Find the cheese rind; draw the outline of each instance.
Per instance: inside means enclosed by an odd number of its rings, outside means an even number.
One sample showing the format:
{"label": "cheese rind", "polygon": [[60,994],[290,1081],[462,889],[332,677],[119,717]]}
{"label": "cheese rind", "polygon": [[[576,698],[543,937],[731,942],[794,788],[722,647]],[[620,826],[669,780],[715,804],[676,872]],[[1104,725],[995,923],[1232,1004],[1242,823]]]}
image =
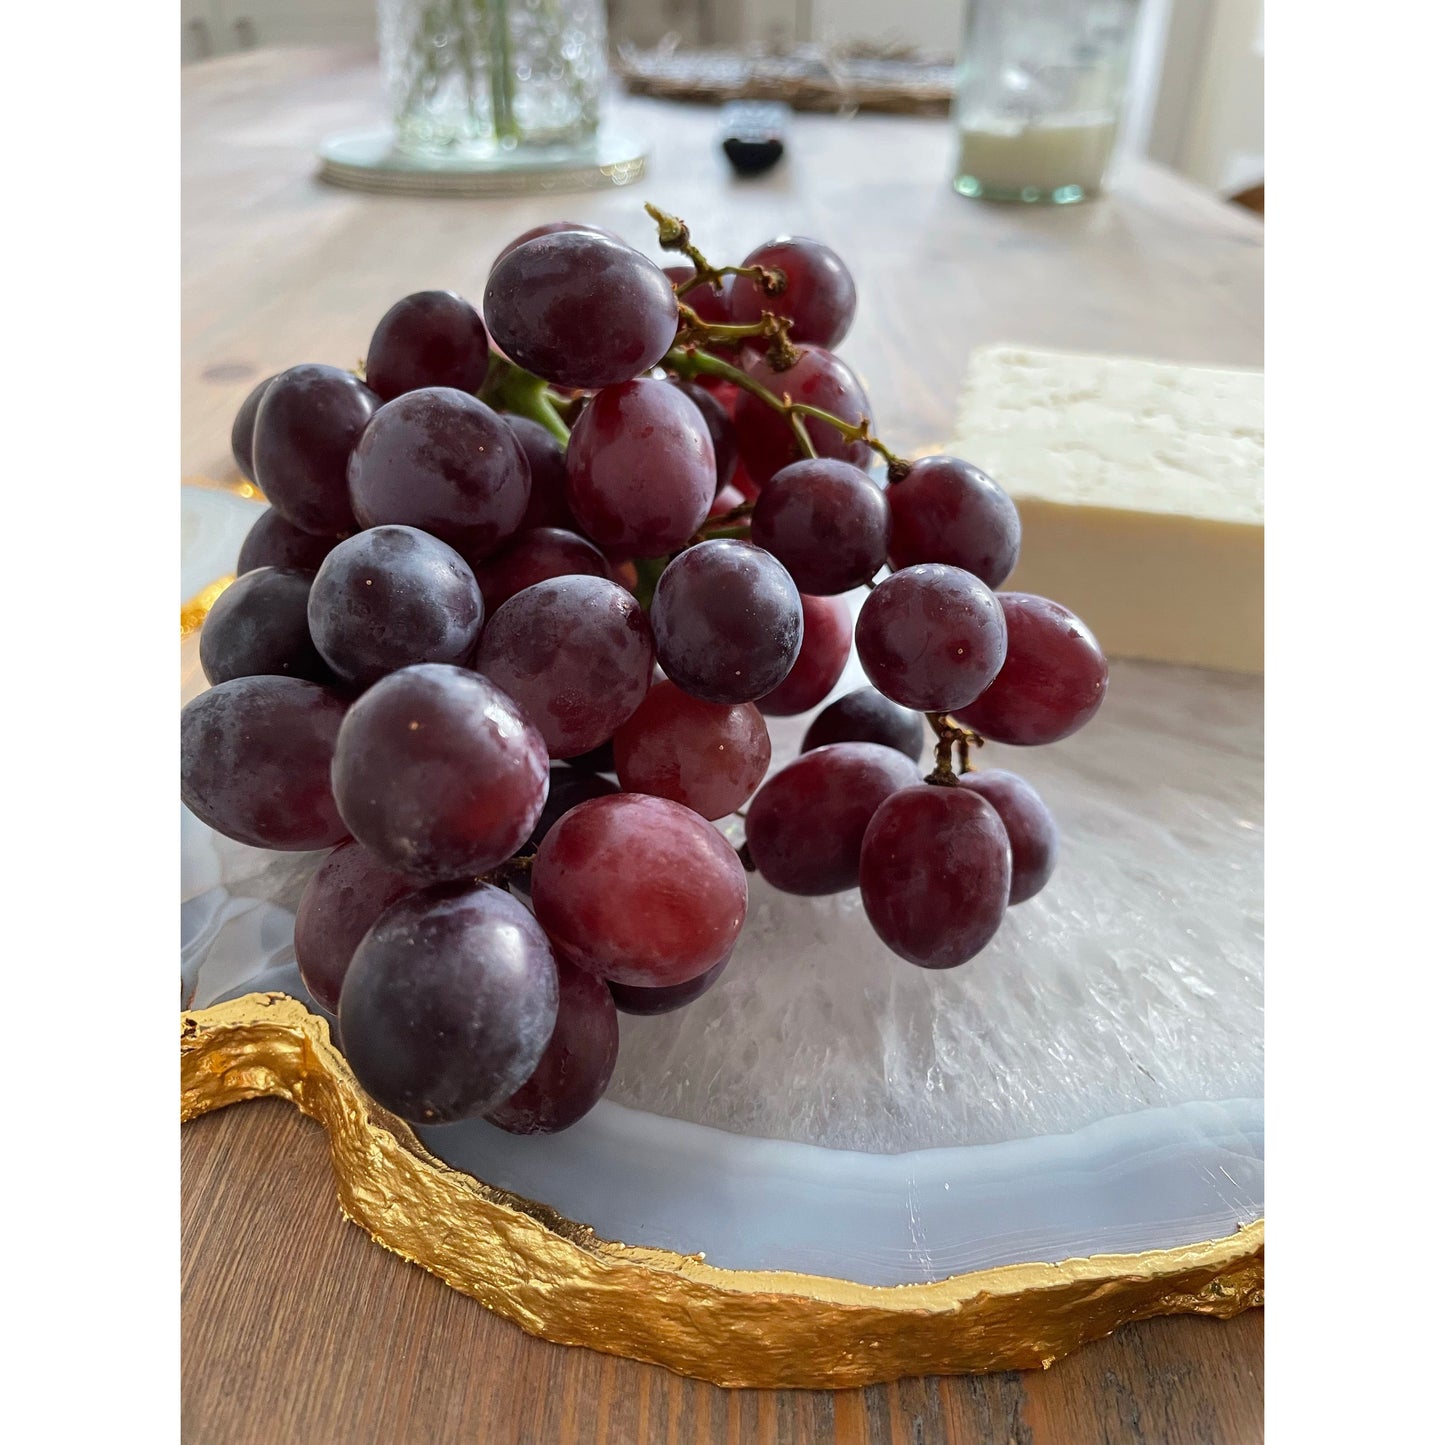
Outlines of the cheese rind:
{"label": "cheese rind", "polygon": [[1257,371],[1193,367],[1138,360],[993,346],[972,354],[953,452],[983,468],[1013,496],[1024,528],[1022,554],[1006,588],[1043,594],[1068,606],[1089,624],[1110,656],[1139,657],[1249,672],[1263,670],[1263,376]]}

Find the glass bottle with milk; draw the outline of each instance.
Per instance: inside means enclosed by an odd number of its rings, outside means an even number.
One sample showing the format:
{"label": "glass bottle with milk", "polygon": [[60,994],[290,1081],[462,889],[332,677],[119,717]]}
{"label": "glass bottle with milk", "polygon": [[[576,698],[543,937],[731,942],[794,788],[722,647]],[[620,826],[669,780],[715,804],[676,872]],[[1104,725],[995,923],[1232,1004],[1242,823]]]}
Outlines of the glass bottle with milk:
{"label": "glass bottle with milk", "polygon": [[966,0],[954,109],[958,154],[954,186],[961,194],[984,199],[1066,204],[1099,192],[1113,151],[1130,63],[1139,0]]}

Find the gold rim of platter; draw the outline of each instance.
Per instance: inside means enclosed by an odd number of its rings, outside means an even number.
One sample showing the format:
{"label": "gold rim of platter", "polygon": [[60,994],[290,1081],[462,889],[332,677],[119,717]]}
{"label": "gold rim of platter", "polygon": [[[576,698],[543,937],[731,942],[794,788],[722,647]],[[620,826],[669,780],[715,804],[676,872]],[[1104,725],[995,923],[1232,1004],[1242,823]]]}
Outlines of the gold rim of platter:
{"label": "gold rim of platter", "polygon": [[326,1128],[342,1212],[377,1242],[537,1336],[652,1363],[726,1387],[842,1389],[908,1376],[1041,1367],[1135,1319],[1188,1312],[1226,1319],[1263,1303],[1263,1219],[1242,1227],[1231,1237],[1164,1250],[987,1269],[924,1284],[881,1287],[804,1274],[721,1269],[693,1256],[607,1241],[545,1206],[488,1185],[431,1156],[407,1125],[368,1101],[330,1037],[325,1021],[288,996],[262,992],[181,1015],[181,1120],[263,1095],[286,1098]]}

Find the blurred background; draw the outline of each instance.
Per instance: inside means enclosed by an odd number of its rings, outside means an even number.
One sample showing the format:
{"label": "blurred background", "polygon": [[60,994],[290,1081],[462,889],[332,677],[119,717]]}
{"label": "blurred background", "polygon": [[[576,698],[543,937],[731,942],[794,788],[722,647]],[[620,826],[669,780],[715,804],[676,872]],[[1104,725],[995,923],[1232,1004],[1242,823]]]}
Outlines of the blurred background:
{"label": "blurred background", "polygon": [[[1121,123],[1118,154],[1148,156],[1223,197],[1263,210],[1263,0],[1141,0],[1128,106]],[[963,5],[956,0],[826,0],[606,0],[613,64],[637,66],[640,56],[702,51],[761,56],[811,55],[823,67],[838,57],[916,58],[922,64],[949,65],[957,58]],[[259,47],[347,43],[375,47],[377,30],[376,0],[181,0],[181,60],[187,64]]]}

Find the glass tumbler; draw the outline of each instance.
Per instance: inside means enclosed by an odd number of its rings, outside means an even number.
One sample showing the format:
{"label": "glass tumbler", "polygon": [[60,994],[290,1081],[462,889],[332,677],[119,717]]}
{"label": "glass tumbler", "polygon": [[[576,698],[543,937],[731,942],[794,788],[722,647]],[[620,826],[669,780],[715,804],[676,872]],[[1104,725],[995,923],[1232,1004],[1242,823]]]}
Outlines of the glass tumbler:
{"label": "glass tumbler", "polygon": [[953,114],[958,144],[954,188],[963,195],[993,200],[1067,205],[1099,192],[1113,151],[1125,95],[1140,0],[966,0]]}

